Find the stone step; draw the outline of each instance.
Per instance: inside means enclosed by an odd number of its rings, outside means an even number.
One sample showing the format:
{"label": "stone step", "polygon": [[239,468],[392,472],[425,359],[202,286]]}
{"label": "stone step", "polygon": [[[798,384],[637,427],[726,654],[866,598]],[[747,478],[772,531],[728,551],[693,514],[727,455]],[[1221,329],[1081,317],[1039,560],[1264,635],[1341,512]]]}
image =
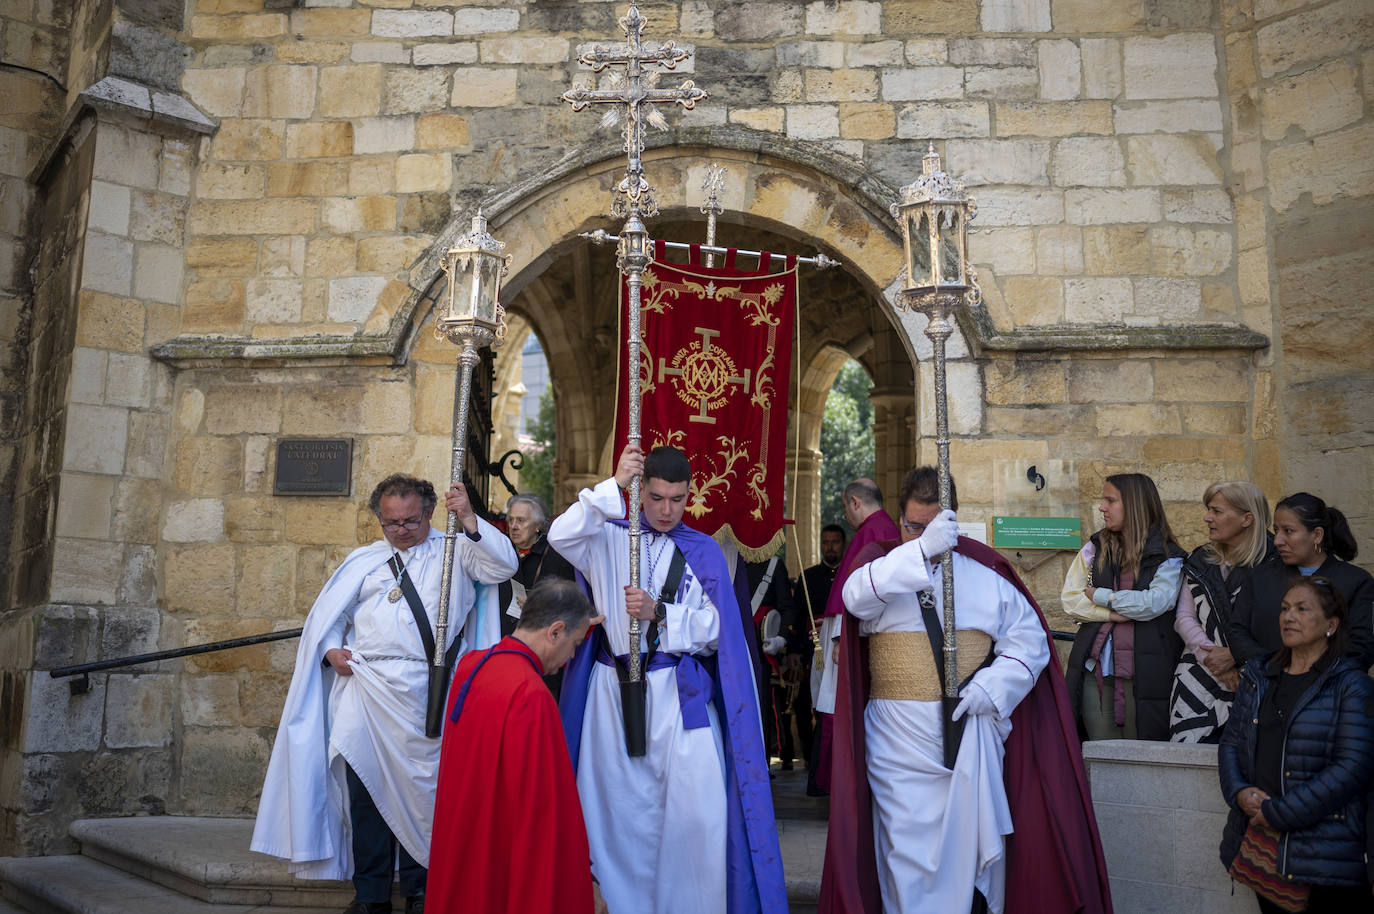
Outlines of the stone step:
{"label": "stone step", "polygon": [[[338,914],[353,896],[350,883],[298,879],[290,875],[284,861],[248,850],[253,824],[251,819],[164,816],[77,820],[69,831],[82,848],[79,856],[0,859],[0,896],[37,914],[210,914],[216,912],[247,914]],[[817,902],[826,836],[825,822],[810,819],[779,819],[777,825],[792,914],[813,914]],[[394,910],[403,910],[403,899],[394,898]]]}
{"label": "stone step", "polygon": [[0,891],[7,902],[33,914],[209,914],[338,914],[341,906],[317,907],[286,907],[270,905],[235,905],[215,904],[196,899],[81,855],[0,859]]}
{"label": "stone step", "polygon": [[83,855],[202,901],[217,904],[325,907],[340,911],[354,896],[349,882],[295,879],[288,871],[286,861],[250,851],[253,819],[163,816],[76,820],[68,831],[79,844]]}

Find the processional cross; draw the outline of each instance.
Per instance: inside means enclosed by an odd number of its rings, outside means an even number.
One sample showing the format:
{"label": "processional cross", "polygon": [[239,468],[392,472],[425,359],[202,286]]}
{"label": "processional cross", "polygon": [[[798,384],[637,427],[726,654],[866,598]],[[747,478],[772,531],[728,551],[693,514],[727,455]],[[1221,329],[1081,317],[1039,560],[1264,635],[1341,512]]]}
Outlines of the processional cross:
{"label": "processional cross", "polygon": [[[708,95],[689,79],[671,90],[654,86],[663,68],[671,70],[692,55],[669,40],[660,45],[641,41],[645,21],[633,3],[619,23],[628,40],[620,45],[597,45],[579,56],[579,62],[597,72],[616,66],[609,89],[573,88],[561,98],[579,112],[592,103],[613,105],[601,123],[607,127],[624,118],[622,133],[629,166],[612,204],[612,216],[625,218],[618,245],[617,267],[625,275],[628,292],[628,405],[627,444],[640,444],[640,359],[642,274],[651,261],[649,238],[642,219],[659,214],[653,188],[644,177],[642,159],[646,122],[662,130],[668,127],[667,120],[654,104],[678,104],[689,110]],[[628,681],[621,684],[627,751],[630,756],[643,756],[646,750],[645,699],[640,651],[640,622],[632,617],[629,629]],[[631,587],[640,587],[640,519],[641,477],[634,476],[629,486],[629,567]]]}

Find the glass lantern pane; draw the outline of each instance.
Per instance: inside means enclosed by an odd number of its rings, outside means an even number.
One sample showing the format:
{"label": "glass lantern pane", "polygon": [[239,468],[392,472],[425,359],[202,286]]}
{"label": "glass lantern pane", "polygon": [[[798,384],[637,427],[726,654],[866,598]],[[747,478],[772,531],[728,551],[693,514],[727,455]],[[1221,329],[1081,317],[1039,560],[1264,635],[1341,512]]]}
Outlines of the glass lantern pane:
{"label": "glass lantern pane", "polygon": [[960,214],[956,209],[945,210],[943,215],[939,246],[941,284],[952,285],[963,285],[964,281],[960,252],[960,240],[962,229]]}
{"label": "glass lantern pane", "polygon": [[483,258],[478,268],[478,280],[477,287],[479,291],[474,300],[474,314],[477,319],[490,323],[495,323],[497,272],[493,262],[487,258]]}
{"label": "glass lantern pane", "polygon": [[912,274],[909,282],[912,287],[923,287],[933,284],[930,235],[931,231],[929,210],[922,208],[912,213],[911,227],[911,240]]}

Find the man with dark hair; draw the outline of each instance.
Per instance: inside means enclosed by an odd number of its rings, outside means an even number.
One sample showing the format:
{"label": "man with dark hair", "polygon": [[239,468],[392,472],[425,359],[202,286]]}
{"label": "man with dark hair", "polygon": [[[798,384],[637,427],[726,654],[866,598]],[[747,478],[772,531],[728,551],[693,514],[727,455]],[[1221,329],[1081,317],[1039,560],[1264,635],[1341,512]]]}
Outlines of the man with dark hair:
{"label": "man with dark hair", "polygon": [[819,644],[819,631],[837,570],[845,550],[846,533],[840,524],[826,524],[820,532],[821,562],[806,569],[798,578],[794,591],[794,605],[798,607],[801,621],[789,649],[788,663],[798,680],[793,709],[800,745],[807,758],[808,775],[807,794],[822,795],[816,777],[818,744],[813,726],[813,706],[819,687],[820,666],[814,663],[816,648],[812,640],[813,631]]}
{"label": "man with dark hair", "polygon": [[[691,468],[684,454],[671,448],[656,448],[646,460],[638,446],[630,445],[620,455],[615,476],[579,493],[578,501],[550,525],[549,540],[584,576],[606,620],[566,669],[560,706],[586,819],[593,871],[611,911],[650,914],[711,914],[784,910],[786,896],[745,628],[724,556],[714,540],[680,522],[689,498]],[[621,704],[622,677],[627,678],[630,618],[641,620],[647,735],[646,754],[635,758],[627,754]],[[629,539],[623,490],[641,473],[640,587],[629,587]]]}
{"label": "man with dark hair", "polygon": [[897,527],[883,507],[882,491],[872,479],[862,478],[847,484],[842,494],[845,521],[855,530],[855,536],[846,549],[836,573],[826,605],[820,636],[821,663],[818,683],[815,706],[820,720],[815,778],[817,787],[823,792],[829,790],[829,766],[835,692],[837,681],[835,660],[844,608],[841,594],[844,583],[854,567],[853,558],[869,544],[898,537]]}
{"label": "man with dark hair", "polygon": [[[999,553],[958,534],[954,511],[940,508],[936,470],[920,466],[904,480],[900,541],[878,542],[859,552],[841,594],[846,610],[835,715],[830,825],[819,910],[832,914],[878,914],[882,911],[976,912],[1075,911],[1097,914],[1110,910],[1105,867],[1064,684],[1048,628],[1023,583]],[[940,565],[949,549],[954,572],[959,703],[949,719],[942,703],[944,609]],[[945,767],[945,741],[958,751],[952,769]]]}
{"label": "man with dark hair", "polygon": [[499,914],[588,914],[604,908],[589,868],[590,855],[577,786],[556,704],[540,678],[561,669],[584,640],[590,627],[603,621],[577,584],[551,577],[531,588],[515,631],[489,650],[469,653],[458,666],[451,689],[439,771],[428,894],[428,914]]}
{"label": "man with dark hair", "polygon": [[[356,897],[345,914],[388,914],[397,855],[407,914],[422,912],[440,742],[425,736],[426,701],[441,588],[445,535],[430,524],[437,500],[433,485],[422,479],[396,473],[378,483],[367,503],[379,521],[383,539],[354,550],[328,580],[306,619],[292,679],[264,785],[251,849],[291,860],[291,872],[304,878],[353,879]],[[509,541],[477,515],[463,486],[455,484],[446,495],[446,509],[456,513],[465,536],[457,537],[446,644],[450,662],[469,648],[489,646],[499,638],[495,585],[516,571],[515,553]]]}

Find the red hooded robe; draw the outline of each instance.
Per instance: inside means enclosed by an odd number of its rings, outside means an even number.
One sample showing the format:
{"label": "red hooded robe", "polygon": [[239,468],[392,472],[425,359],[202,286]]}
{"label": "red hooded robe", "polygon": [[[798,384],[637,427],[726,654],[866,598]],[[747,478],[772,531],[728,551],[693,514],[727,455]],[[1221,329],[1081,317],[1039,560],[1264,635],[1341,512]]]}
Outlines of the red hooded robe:
{"label": "red hooded robe", "polygon": [[[992,548],[961,536],[956,551],[1001,573],[1032,604],[1050,643],[1051,660],[1026,698],[1014,709],[1004,762],[1004,780],[1015,832],[1007,838],[1006,914],[1112,914],[1108,877],[1075,725],[1050,631],[1038,606],[1008,562]],[[866,775],[864,717],[868,696],[867,639],[859,636],[859,619],[845,615],[835,712],[829,828],[819,907],[821,914],[881,914],[882,906],[874,847],[872,799]],[[872,544],[854,559],[856,569],[899,546],[898,540]]]}
{"label": "red hooded robe", "polygon": [[[589,850],[576,782],[557,706],[542,676],[544,671],[534,651],[514,637],[507,637],[489,651],[471,651],[458,665],[449,695],[449,717],[443,734],[426,901],[428,914],[473,914],[591,914],[593,899]],[[463,683],[470,683],[457,721],[451,719],[454,705],[464,693]]]}

